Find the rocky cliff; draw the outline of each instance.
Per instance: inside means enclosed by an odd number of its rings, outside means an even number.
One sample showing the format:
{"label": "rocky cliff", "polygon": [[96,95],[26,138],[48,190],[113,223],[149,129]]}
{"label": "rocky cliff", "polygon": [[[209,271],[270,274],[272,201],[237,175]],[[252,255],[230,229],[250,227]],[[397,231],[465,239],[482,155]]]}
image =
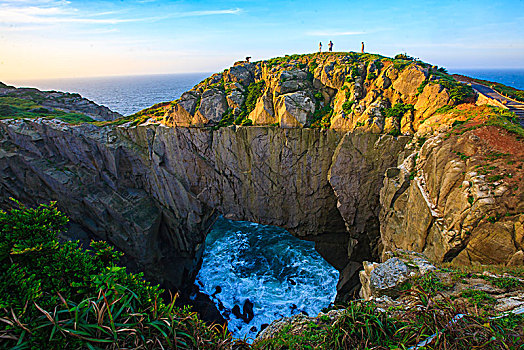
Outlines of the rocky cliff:
{"label": "rocky cliff", "polygon": [[384,249],[403,248],[422,252],[437,261],[478,262],[523,264],[522,257],[522,164],[522,139],[508,117],[498,110],[463,103],[475,100],[472,92],[435,67],[414,60],[395,60],[376,55],[350,53],[294,56],[255,63],[240,63],[201,82],[178,100],[159,104],[114,123],[72,125],[52,119],[0,120],[0,179],[2,207],[10,206],[9,196],[31,205],[55,199],[72,220],[68,238],[101,238],[109,241],[126,253],[129,265],[168,287],[188,288],[198,270],[205,236],[217,215],[284,227],[297,236],[314,242],[318,252],[341,272],[338,288],[339,301],[354,296],[359,286],[358,272],[364,260],[378,260]]}
{"label": "rocky cliff", "polygon": [[43,91],[33,88],[17,88],[0,83],[0,118],[5,117],[17,112],[16,109],[6,110],[12,103],[14,99],[30,102],[34,106],[23,106],[28,108],[23,108],[27,111],[43,116],[49,114],[56,114],[52,111],[59,111],[67,113],[79,113],[98,121],[108,121],[123,117],[119,113],[112,111],[107,107],[98,105],[92,101],[82,97],[78,94],[74,93],[67,93],[56,91]]}
{"label": "rocky cliff", "polygon": [[[108,240],[124,251],[135,267],[146,271],[146,275],[171,287],[186,287],[183,282],[191,281],[196,273],[206,234],[218,212],[232,219],[246,220],[285,227],[296,236],[316,242],[317,250],[346,276],[338,288],[350,291],[355,288],[360,261],[373,252],[366,246],[378,239],[378,193],[385,169],[395,164],[397,154],[407,141],[387,135],[359,134],[342,134],[338,131],[311,129],[284,129],[268,127],[243,127],[212,130],[197,128],[170,128],[156,124],[133,127],[99,127],[88,125],[71,126],[58,121],[40,119],[36,120],[7,120],[0,123],[1,143],[0,166],[3,206],[9,205],[9,196],[31,205],[55,199],[73,221],[74,229],[69,232],[70,238],[86,238],[95,237]],[[339,211],[340,201],[363,207],[358,214],[353,210]],[[350,179],[355,187],[344,189],[344,178]],[[364,239],[353,254],[356,239]],[[370,189],[359,193],[359,186],[365,186]]]}
{"label": "rocky cliff", "polygon": [[[522,163],[524,152],[522,138],[489,122],[483,122],[476,114],[493,113],[492,109],[484,107],[465,107],[434,116],[427,122],[437,128],[432,133],[422,127],[417,134],[421,147],[413,146],[413,152],[395,168],[388,169],[381,193],[381,228],[382,242],[386,250],[401,248],[422,252],[436,261],[445,261],[463,264],[479,263],[484,264],[508,264],[523,265],[524,233],[523,229],[524,215],[524,203]],[[449,117],[457,118],[450,127],[441,122]]]}
{"label": "rocky cliff", "polygon": [[[460,85],[437,67],[413,60],[396,60],[378,55],[350,53],[332,53],[317,55],[294,55],[255,63],[239,62],[229,69],[213,75],[182,95],[178,100],[156,109],[149,114],[162,123],[172,126],[200,126],[237,124],[278,125],[283,128],[310,127],[320,127],[346,131],[355,129],[375,133],[412,133],[417,129],[418,121],[429,116],[442,106],[464,102],[472,99],[473,94],[470,88]],[[398,113],[388,113],[389,109],[398,104],[406,107]]]}

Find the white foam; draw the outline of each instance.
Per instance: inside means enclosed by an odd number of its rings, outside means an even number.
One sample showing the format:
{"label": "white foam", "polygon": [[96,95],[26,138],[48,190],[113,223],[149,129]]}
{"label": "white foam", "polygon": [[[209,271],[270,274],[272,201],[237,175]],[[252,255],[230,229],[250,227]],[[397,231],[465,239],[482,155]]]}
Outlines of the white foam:
{"label": "white foam", "polygon": [[[280,228],[255,224],[248,222],[235,222],[220,218],[211,231],[209,235],[201,269],[197,277],[197,283],[202,291],[211,296],[219,285],[223,291],[212,298],[218,306],[220,302],[225,308],[220,312],[228,321],[228,328],[236,338],[254,338],[263,324],[268,324],[276,319],[293,315],[303,311],[310,315],[315,315],[335,299],[338,272],[322,258],[313,248],[313,243],[299,240]],[[239,305],[241,311],[244,303],[248,299],[254,304],[253,311],[255,316],[248,324],[230,313],[234,306]],[[256,331],[251,331],[252,326],[256,327]]]}

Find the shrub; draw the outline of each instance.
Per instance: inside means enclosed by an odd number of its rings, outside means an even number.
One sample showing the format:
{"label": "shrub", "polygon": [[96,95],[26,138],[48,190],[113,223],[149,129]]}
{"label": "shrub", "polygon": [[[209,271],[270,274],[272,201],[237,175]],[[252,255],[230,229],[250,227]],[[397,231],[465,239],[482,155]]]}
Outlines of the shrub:
{"label": "shrub", "polygon": [[406,53],[402,53],[395,55],[394,59],[403,60],[414,61],[415,59],[414,57],[410,56]]}
{"label": "shrub", "polygon": [[453,80],[442,80],[442,79],[437,82],[445,87],[448,91],[451,101],[455,104],[459,104],[468,102],[476,95],[471,87],[471,86],[459,83]]}
{"label": "shrub", "polygon": [[255,107],[258,100],[262,94],[265,86],[265,80],[264,82],[263,80],[256,83],[253,83],[249,85],[247,90],[248,92],[246,97],[245,106],[246,114],[249,114]]}
{"label": "shrub", "polygon": [[115,265],[122,255],[104,242],[92,242],[89,249],[83,251],[76,242],[58,243],[57,235],[69,220],[52,204],[30,209],[19,204],[19,208],[0,213],[0,332],[3,347],[23,349],[28,348],[40,349],[115,348],[149,348],[153,345],[166,348],[220,348],[224,342],[230,341],[230,334],[220,326],[207,326],[187,308],[174,307],[174,299],[167,305],[161,297],[162,289],[145,281],[142,274],[128,274],[125,268]]}
{"label": "shrub", "polygon": [[345,101],[342,106],[343,111],[347,114],[349,114],[351,113],[351,109],[355,102],[356,101],[349,100],[347,101]]}
{"label": "shrub", "polygon": [[384,110],[384,114],[386,118],[390,118],[401,119],[404,115],[406,113],[409,111],[414,111],[414,106],[411,104],[397,103],[392,107]]}

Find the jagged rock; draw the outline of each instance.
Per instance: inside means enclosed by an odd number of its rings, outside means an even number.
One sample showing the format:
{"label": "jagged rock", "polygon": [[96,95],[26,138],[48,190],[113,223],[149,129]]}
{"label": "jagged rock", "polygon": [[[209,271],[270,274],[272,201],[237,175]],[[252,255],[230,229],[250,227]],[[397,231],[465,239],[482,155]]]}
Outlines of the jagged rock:
{"label": "jagged rock", "polygon": [[249,119],[251,119],[255,125],[267,125],[271,124],[278,123],[278,120],[275,115],[272,99],[272,94],[267,90],[259,99],[253,111],[249,114]]}
{"label": "jagged rock", "polygon": [[386,296],[395,298],[399,296],[403,285],[409,280],[415,277],[419,277],[436,270],[436,267],[429,262],[424,256],[418,253],[401,250],[385,253],[386,261],[380,264],[364,262],[364,270],[360,271],[359,275],[362,286],[360,296],[365,300]]}
{"label": "jagged rock", "polygon": [[407,103],[413,103],[416,97],[417,93],[417,88],[425,81],[427,72],[422,68],[416,65],[412,64],[401,72],[392,84],[392,88],[399,94],[401,99]]}
{"label": "jagged rock", "polygon": [[450,98],[447,90],[443,88],[441,84],[436,83],[432,84],[427,84],[424,88],[422,92],[419,96],[414,106],[415,111],[415,120],[418,121],[428,117],[435,113],[437,109],[449,104],[450,102]]}
{"label": "jagged rock", "polygon": [[108,121],[123,117],[119,113],[112,111],[108,108],[97,104],[76,94],[54,91],[43,91],[33,88],[17,88],[0,83],[0,97],[13,97],[31,101],[48,109],[56,109],[71,113],[80,113],[88,116],[97,121]]}
{"label": "jagged rock", "polygon": [[311,324],[317,324],[321,323],[327,325],[333,324],[338,319],[342,316],[345,311],[343,308],[338,310],[331,310],[325,313],[321,312],[317,317],[310,317],[303,314],[299,314],[289,317],[285,317],[272,322],[269,326],[257,334],[256,341],[266,340],[273,338],[285,329],[288,329],[288,333],[299,333],[305,329],[309,328]]}
{"label": "jagged rock", "polygon": [[251,63],[241,63],[236,65],[235,65],[228,70],[224,74],[225,82],[236,82],[246,86],[254,82],[254,75],[253,71],[255,70],[255,66]]}
{"label": "jagged rock", "polygon": [[[485,264],[507,264],[522,246],[522,242],[515,244],[520,224],[523,220],[522,215],[512,215],[501,217],[495,222],[485,220],[502,207],[518,207],[520,201],[511,192],[508,186],[501,183],[488,184],[486,177],[473,171],[479,167],[470,161],[485,149],[487,141],[474,136],[474,131],[464,137],[446,138],[439,134],[429,138],[419,151],[416,166],[413,170],[399,169],[395,176],[387,177],[381,190],[381,238],[384,250],[393,250],[399,248],[422,252],[431,259],[438,261],[452,261],[456,263],[470,264],[475,262]],[[517,257],[512,261],[519,261]]]}
{"label": "jagged rock", "polygon": [[298,91],[298,92],[281,95],[276,99],[275,108],[276,114],[278,118],[280,126],[283,128],[291,128],[300,127],[306,125],[310,116],[315,112],[315,104],[313,101],[313,97],[308,93],[304,91]]}
{"label": "jagged rock", "polygon": [[300,70],[288,70],[290,71],[283,70],[277,78],[277,82],[274,88],[274,94],[275,98],[281,95],[295,92],[308,89],[312,87],[311,82],[307,78],[307,72]]}
{"label": "jagged rock", "polygon": [[240,112],[240,110],[245,100],[245,97],[243,93],[238,90],[234,90],[230,92],[230,94],[226,97],[227,99],[228,107],[233,110]]}
{"label": "jagged rock", "polygon": [[198,125],[206,125],[211,122],[212,123],[218,123],[222,118],[223,114],[227,111],[228,105],[223,91],[216,89],[210,89],[205,91],[202,95],[200,105],[198,111],[196,111],[195,116],[196,118],[193,124]]}

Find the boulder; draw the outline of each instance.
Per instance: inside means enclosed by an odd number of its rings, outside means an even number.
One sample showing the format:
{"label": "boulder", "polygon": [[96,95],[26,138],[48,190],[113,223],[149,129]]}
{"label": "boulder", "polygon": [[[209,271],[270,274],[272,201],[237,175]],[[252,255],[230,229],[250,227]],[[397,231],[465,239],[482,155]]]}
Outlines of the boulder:
{"label": "boulder", "polygon": [[382,263],[374,263],[364,262],[364,268],[360,273],[360,279],[362,286],[360,295],[363,299],[368,300],[384,296],[396,298],[400,295],[403,286],[405,286],[408,280],[419,277],[436,270],[436,267],[429,262],[422,254],[414,252],[402,250],[396,250],[398,251],[385,253],[387,260]]}
{"label": "boulder", "polygon": [[298,91],[298,92],[281,95],[275,100],[275,109],[281,128],[290,128],[301,127],[307,124],[309,117],[315,112],[315,105],[313,96],[309,93],[305,91]]}
{"label": "boulder", "polygon": [[200,124],[217,123],[221,120],[223,115],[228,109],[228,104],[224,92],[218,89],[213,89],[205,90],[202,95],[200,105],[197,112],[195,114],[197,117],[197,122],[193,124]]}

